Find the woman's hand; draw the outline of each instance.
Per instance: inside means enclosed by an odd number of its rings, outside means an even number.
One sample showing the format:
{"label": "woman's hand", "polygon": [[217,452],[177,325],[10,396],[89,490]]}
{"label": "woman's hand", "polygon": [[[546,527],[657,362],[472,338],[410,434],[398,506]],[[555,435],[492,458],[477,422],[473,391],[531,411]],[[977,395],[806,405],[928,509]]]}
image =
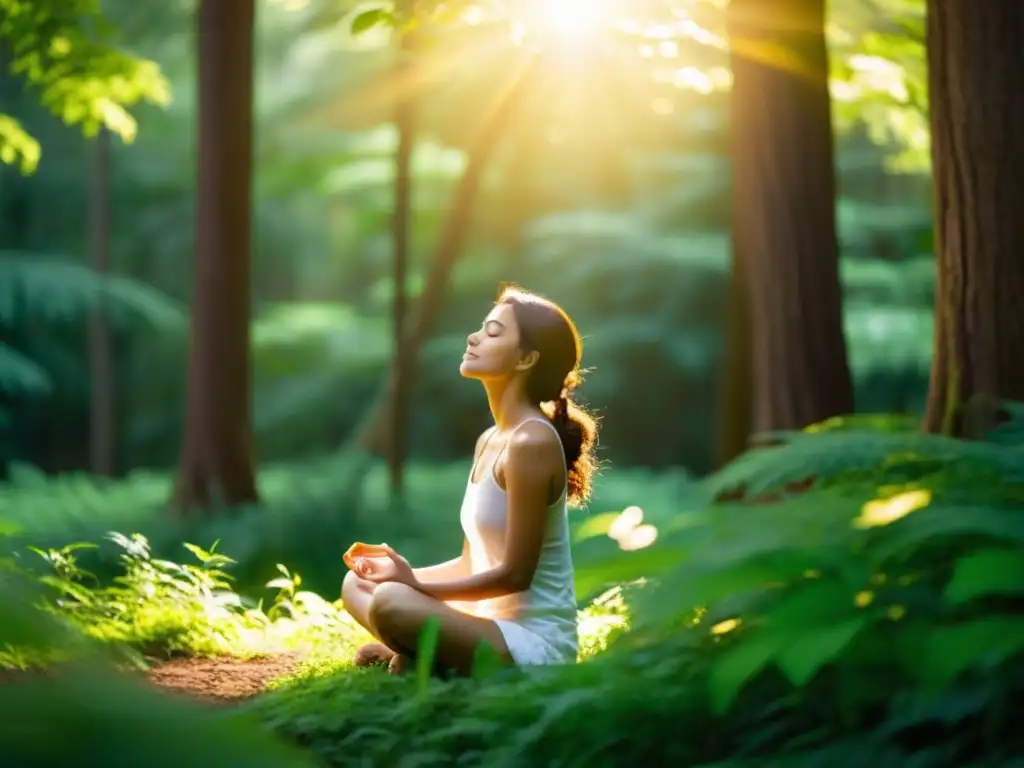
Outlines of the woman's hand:
{"label": "woman's hand", "polygon": [[355,542],[343,555],[343,561],[350,570],[357,570],[357,561],[361,558],[388,558],[384,550],[389,546],[385,543],[377,545],[360,542]]}
{"label": "woman's hand", "polygon": [[409,562],[387,544],[373,545],[357,542],[350,547],[343,557],[345,564],[361,578],[376,583],[391,581],[402,583],[418,589],[419,583]]}
{"label": "woman's hand", "polygon": [[362,577],[374,583],[391,582],[401,583],[418,589],[420,585],[412,567],[407,560],[386,544],[380,547],[384,557],[373,557],[374,563],[367,576]]}
{"label": "woman's hand", "polygon": [[387,556],[372,557],[366,556],[359,556],[354,559],[352,569],[360,578],[377,583],[382,581],[391,580],[391,576],[395,573],[395,566]]}

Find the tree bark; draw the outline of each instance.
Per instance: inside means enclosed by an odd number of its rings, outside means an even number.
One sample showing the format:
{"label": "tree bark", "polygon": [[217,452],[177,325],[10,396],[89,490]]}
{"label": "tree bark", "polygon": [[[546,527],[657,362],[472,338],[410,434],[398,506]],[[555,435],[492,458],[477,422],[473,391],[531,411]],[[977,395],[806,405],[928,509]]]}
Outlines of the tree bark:
{"label": "tree bark", "polygon": [[1024,401],[1024,215],[1024,103],[1018,93],[1024,77],[1024,63],[1018,52],[1024,44],[1024,4],[1016,0],[928,0],[928,56],[937,259],[936,322],[930,386],[923,426],[926,431],[975,437],[995,424],[1000,400]]}
{"label": "tree bark", "polygon": [[[107,320],[105,303],[101,295],[99,305],[91,315],[89,326],[90,399],[90,471],[97,475],[111,476],[115,470],[114,443],[114,370],[111,335]],[[101,128],[94,142],[89,205],[89,222],[93,270],[104,279],[109,272],[110,228],[109,169],[110,133]]]}
{"label": "tree bark", "polygon": [[482,176],[493,154],[540,69],[538,57],[532,57],[515,76],[507,89],[498,96],[492,110],[485,118],[479,133],[467,156],[467,164],[455,190],[453,202],[439,238],[425,285],[417,303],[416,310],[402,341],[382,395],[356,433],[355,443],[362,450],[387,459],[393,451],[390,426],[395,412],[396,370],[401,370],[407,380],[414,378],[419,350],[433,328],[444,304],[445,288],[470,231],[475,200]]}
{"label": "tree bark", "polygon": [[827,52],[824,34],[824,0],[732,0],[727,13],[733,75],[732,100],[733,171],[733,250],[742,255],[749,303],[753,384],[752,427],[755,432],[795,429],[853,411],[853,390],[843,330],[835,209],[835,180]]}
{"label": "tree bark", "polygon": [[191,328],[186,419],[175,500],[179,509],[206,507],[213,503],[229,506],[257,502],[251,421],[250,319],[251,309],[251,215],[254,0],[201,0],[198,12],[198,74],[199,80],[195,283]]}
{"label": "tree bark", "polygon": [[393,222],[393,267],[394,289],[393,301],[394,363],[394,391],[390,441],[393,447],[389,457],[391,504],[394,509],[402,509],[404,469],[407,446],[409,393],[411,388],[409,372],[404,368],[407,361],[401,356],[402,341],[406,328],[408,280],[407,276],[411,242],[412,218],[412,162],[415,140],[415,95],[408,86],[413,74],[413,32],[400,32],[397,67],[398,97],[395,107],[395,124],[398,136],[395,159],[395,180]]}
{"label": "tree bark", "polygon": [[729,307],[726,334],[725,358],[722,375],[723,383],[718,415],[719,422],[718,439],[715,448],[715,467],[722,467],[745,451],[751,433],[752,413],[752,367],[751,326],[749,312],[749,295],[746,278],[746,267],[739,252],[734,249],[732,256]]}

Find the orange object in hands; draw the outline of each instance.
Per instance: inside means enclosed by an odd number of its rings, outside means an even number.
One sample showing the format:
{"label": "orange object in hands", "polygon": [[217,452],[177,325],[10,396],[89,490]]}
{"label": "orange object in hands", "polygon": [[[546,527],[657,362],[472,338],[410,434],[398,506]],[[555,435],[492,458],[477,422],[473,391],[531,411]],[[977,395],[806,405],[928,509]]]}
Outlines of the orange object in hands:
{"label": "orange object in hands", "polygon": [[356,560],[359,558],[388,559],[384,549],[387,545],[386,544],[376,545],[368,544],[361,542],[355,542],[350,547],[343,555],[343,560],[348,568],[356,571]]}

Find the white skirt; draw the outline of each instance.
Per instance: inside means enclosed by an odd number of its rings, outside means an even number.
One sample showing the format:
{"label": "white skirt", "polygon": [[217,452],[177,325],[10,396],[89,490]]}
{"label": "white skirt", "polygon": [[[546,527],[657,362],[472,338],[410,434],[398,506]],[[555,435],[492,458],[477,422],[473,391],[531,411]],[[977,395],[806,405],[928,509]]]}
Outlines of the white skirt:
{"label": "white skirt", "polygon": [[533,630],[516,621],[494,617],[478,603],[449,601],[448,605],[464,613],[492,621],[496,624],[502,635],[510,655],[517,666],[542,665],[576,663],[579,650],[561,649]]}
{"label": "white skirt", "polygon": [[573,663],[577,660],[575,654],[568,654],[560,651],[542,637],[521,624],[506,619],[492,619],[501,632],[513,660],[517,666],[562,664]]}

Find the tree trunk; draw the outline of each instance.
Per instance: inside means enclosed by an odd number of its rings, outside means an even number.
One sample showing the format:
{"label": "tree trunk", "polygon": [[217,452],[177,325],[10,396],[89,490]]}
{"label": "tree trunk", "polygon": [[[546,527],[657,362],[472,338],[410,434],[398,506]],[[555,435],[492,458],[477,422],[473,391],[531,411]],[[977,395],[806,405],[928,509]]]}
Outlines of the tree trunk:
{"label": "tree trunk", "polygon": [[[111,335],[106,316],[106,307],[101,295],[100,304],[90,317],[89,332],[90,394],[90,469],[93,474],[109,476],[114,473],[114,372]],[[89,212],[89,222],[93,270],[104,279],[109,273],[110,224],[109,167],[110,133],[102,128],[94,141]]]}
{"label": "tree trunk", "polygon": [[401,370],[408,381],[414,377],[419,350],[435,324],[444,303],[445,288],[470,231],[473,210],[482,174],[540,68],[538,58],[533,56],[515,77],[506,90],[499,95],[491,112],[486,116],[475,142],[468,152],[467,164],[456,188],[449,214],[443,226],[423,291],[418,300],[415,314],[406,332],[382,396],[356,433],[356,443],[362,450],[386,458],[393,452],[390,425],[394,414],[395,370]]}
{"label": "tree trunk", "polygon": [[1024,400],[1024,253],[1024,103],[1017,93],[1024,76],[1024,62],[1017,51],[1024,43],[1024,4],[1017,0],[930,0],[928,4],[928,55],[937,259],[936,323],[933,362],[924,425],[925,430],[973,437],[993,426],[1000,400]]}
{"label": "tree trunk", "polygon": [[827,85],[828,59],[824,35],[824,0],[733,0],[727,14],[732,63],[733,205],[733,251],[742,255],[749,301],[753,384],[752,427],[756,432],[795,429],[853,411],[853,391],[843,330],[835,214],[835,180],[830,98]]}
{"label": "tree trunk", "polygon": [[231,506],[258,501],[252,443],[250,346],[251,208],[254,0],[201,0],[198,13],[198,76],[199,80],[195,281],[192,314],[186,419],[175,500],[180,509],[221,504]]}
{"label": "tree trunk", "polygon": [[742,260],[742,255],[734,249],[732,260],[728,319],[727,323],[725,357],[722,375],[723,384],[719,406],[719,429],[714,462],[716,467],[722,467],[745,451],[751,431],[752,411],[752,367],[751,328],[749,312],[749,294],[746,278],[746,267]]}
{"label": "tree trunk", "polygon": [[393,447],[389,457],[391,504],[395,510],[403,507],[403,478],[407,444],[410,377],[401,354],[402,342],[406,327],[408,281],[407,276],[411,239],[412,217],[412,162],[415,139],[415,95],[408,86],[413,74],[413,32],[399,32],[400,37],[397,66],[398,97],[395,109],[395,124],[398,136],[395,160],[395,180],[393,222],[393,276],[394,280],[393,313],[394,348],[393,372],[394,380],[390,442]]}

